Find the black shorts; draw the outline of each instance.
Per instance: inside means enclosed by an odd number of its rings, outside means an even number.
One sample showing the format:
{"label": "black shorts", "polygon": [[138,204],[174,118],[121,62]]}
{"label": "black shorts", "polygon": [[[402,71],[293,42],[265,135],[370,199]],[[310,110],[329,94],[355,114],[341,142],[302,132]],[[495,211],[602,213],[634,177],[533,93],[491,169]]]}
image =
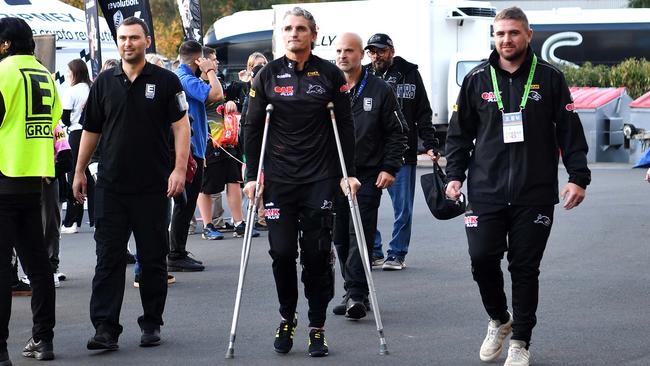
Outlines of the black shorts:
{"label": "black shorts", "polygon": [[227,158],[208,164],[204,171],[201,189],[201,193],[208,194],[214,194],[223,192],[226,184],[231,183],[242,183],[241,166],[238,162],[231,158]]}

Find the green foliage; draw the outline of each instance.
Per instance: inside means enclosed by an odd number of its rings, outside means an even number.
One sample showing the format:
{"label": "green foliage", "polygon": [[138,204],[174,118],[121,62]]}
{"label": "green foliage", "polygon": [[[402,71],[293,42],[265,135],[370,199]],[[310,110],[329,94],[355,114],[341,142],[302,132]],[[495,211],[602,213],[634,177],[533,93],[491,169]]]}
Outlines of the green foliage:
{"label": "green foliage", "polygon": [[[154,32],[156,39],[156,46],[158,52],[170,58],[175,58],[179,47],[182,42],[183,32],[176,0],[149,0],[154,26]],[[202,0],[201,4],[203,23],[203,33],[205,34],[214,21],[220,18],[242,10],[270,9],[273,4],[289,3],[320,2],[326,0]],[[60,0],[81,9],[84,9],[84,0]]]}
{"label": "green foliage", "polygon": [[637,98],[650,90],[650,62],[644,59],[627,59],[621,63],[612,67],[601,65],[594,66],[590,63],[586,63],[579,68],[565,67],[563,69],[567,82],[571,86],[617,87],[625,87],[629,95],[633,98]]}
{"label": "green foliage", "polygon": [[629,8],[650,8],[650,0],[629,0],[628,5]]}

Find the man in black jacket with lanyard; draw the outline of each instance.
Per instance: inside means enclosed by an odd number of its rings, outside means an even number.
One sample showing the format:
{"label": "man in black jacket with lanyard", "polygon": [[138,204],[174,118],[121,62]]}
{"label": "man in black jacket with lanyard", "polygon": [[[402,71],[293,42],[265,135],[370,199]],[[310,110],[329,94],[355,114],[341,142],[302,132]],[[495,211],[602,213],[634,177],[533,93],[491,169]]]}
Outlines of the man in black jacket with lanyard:
{"label": "man in black jacket with lanyard", "polygon": [[273,269],[280,305],[281,323],[277,330],[274,347],[277,352],[286,353],[291,350],[297,319],[295,315],[298,294],[296,264],[298,253],[297,237],[299,239],[303,281],[309,306],[309,356],[326,356],[328,351],[323,328],[325,323],[327,306],[333,295],[334,280],[331,265],[331,238],[333,202],[341,176],[335,141],[327,104],[333,101],[344,156],[350,178],[352,193],[356,194],[359,184],[354,172],[354,128],[351,116],[347,85],[342,72],[329,62],[310,53],[317,36],[316,24],[312,15],[306,10],[296,7],[285,14],[282,26],[286,55],[271,62],[260,71],[253,82],[245,128],[245,146],[248,166],[247,183],[244,190],[249,198],[253,198],[267,104],[272,104],[274,108],[269,127],[264,165],[264,199]]}
{"label": "man in black jacket with lanyard", "polygon": [[[457,199],[468,169],[468,196],[471,206],[465,218],[473,276],[479,287],[484,306],[490,318],[487,335],[480,349],[480,360],[491,361],[499,357],[505,337],[512,331],[506,366],[528,366],[530,357],[529,348],[532,330],[536,323],[539,267],[552,225],[554,205],[558,203],[558,159],[560,154],[570,179],[560,194],[567,210],[578,206],[585,197],[585,188],[590,182],[590,171],[587,166],[587,144],[564,77],[560,71],[535,55],[529,45],[532,35],[526,16],[521,9],[514,7],[503,10],[497,15],[493,26],[496,49],[487,61],[477,66],[465,77],[450,124],[447,140],[447,196]],[[513,314],[508,311],[500,263],[506,250],[512,280]]]}
{"label": "man in black jacket with lanyard", "polygon": [[379,33],[372,36],[365,47],[372,62],[370,70],[375,75],[380,77],[392,87],[397,97],[400,112],[408,127],[408,144],[404,157],[404,165],[397,174],[395,182],[388,190],[393,205],[394,217],[393,229],[386,260],[383,260],[382,242],[380,232],[376,232],[373,257],[373,266],[381,265],[384,270],[400,270],[405,268],[405,259],[410,244],[418,148],[418,138],[422,139],[423,145],[427,155],[434,161],[438,159],[438,143],[434,135],[435,131],[432,122],[432,112],[425,88],[417,66],[398,56],[394,57],[395,51],[392,40],[388,35]]}
{"label": "man in black jacket with lanyard", "polygon": [[[350,98],[355,129],[356,144],[355,155],[356,174],[362,185],[357,196],[368,254],[372,254],[374,240],[377,227],[377,215],[383,189],[390,187],[394,183],[396,175],[402,165],[402,159],[406,146],[407,139],[405,128],[397,117],[397,100],[390,86],[379,78],[373,75],[360,64],[364,54],[362,39],[355,33],[344,33],[337,38],[336,53],[336,64],[344,73],[350,89]],[[334,243],[336,247],[345,281],[346,294],[342,304],[334,307],[334,313],[353,319],[360,319],[366,315],[367,308],[368,288],[355,233],[349,214],[349,206],[347,200],[342,194],[336,200],[336,215]]]}

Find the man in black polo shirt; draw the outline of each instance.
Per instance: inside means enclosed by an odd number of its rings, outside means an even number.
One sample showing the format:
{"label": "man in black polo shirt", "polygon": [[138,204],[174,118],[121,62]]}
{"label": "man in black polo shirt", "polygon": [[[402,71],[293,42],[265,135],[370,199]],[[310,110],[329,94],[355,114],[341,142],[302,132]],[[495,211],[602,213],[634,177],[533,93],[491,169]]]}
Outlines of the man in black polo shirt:
{"label": "man in black polo shirt", "polygon": [[[122,330],[119,317],[124,293],[127,243],[131,230],[135,236],[140,269],[140,293],[145,314],[137,319],[142,331],[141,346],[154,346],[160,343],[160,329],[167,292],[167,276],[166,257],[168,250],[169,198],[183,192],[189,149],[189,126],[185,96],[178,78],[173,73],[145,62],[145,50],[151,42],[146,24],[138,18],[131,17],[124,20],[117,31],[121,65],[99,75],[92,88],[86,106],[85,120],[73,188],[77,201],[84,202],[86,182],[84,172],[100,138],[102,149],[95,194],[96,226],[95,236],[97,260],[90,304],[90,316],[97,333],[87,343],[88,350],[118,349],[117,340]],[[169,142],[171,130],[174,136],[175,166],[170,175],[171,160]]]}

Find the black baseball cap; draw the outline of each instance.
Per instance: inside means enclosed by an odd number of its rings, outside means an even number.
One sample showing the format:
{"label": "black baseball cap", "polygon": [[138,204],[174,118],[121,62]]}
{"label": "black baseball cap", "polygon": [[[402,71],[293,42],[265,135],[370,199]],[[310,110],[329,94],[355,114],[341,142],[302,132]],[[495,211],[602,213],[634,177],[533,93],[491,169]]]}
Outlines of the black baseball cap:
{"label": "black baseball cap", "polygon": [[367,43],[367,45],[364,49],[366,50],[372,47],[383,49],[388,47],[393,48],[394,48],[392,39],[387,35],[381,33],[377,33],[370,37],[370,38]]}

